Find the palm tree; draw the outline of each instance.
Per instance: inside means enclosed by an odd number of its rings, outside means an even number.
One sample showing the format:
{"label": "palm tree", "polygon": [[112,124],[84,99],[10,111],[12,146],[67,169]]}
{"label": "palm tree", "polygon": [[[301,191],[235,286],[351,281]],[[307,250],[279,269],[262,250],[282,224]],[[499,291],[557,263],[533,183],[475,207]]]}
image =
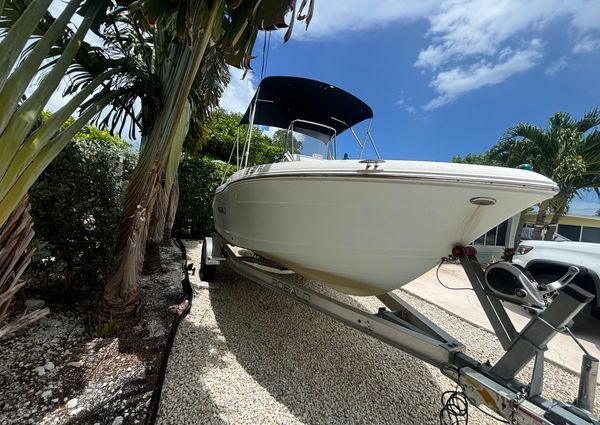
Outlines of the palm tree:
{"label": "palm tree", "polygon": [[539,206],[533,235],[533,239],[541,239],[542,233],[548,211],[551,210],[553,214],[549,230],[546,234],[546,240],[552,240],[559,219],[567,210],[569,204],[580,190],[595,190],[597,194],[600,186],[600,132],[596,129],[600,124],[600,110],[595,109],[588,112],[579,120],[574,120],[570,114],[563,112],[556,113],[549,119],[549,126],[545,129],[525,123],[518,124],[508,131],[501,142],[516,149],[511,155],[519,161],[532,163],[536,171],[551,178],[558,184],[560,191],[552,200],[542,202]]}
{"label": "palm tree", "polygon": [[[247,69],[258,28],[269,30],[285,27],[284,15],[291,10],[292,18],[285,40],[290,36],[297,8],[295,0],[185,0],[177,3],[142,0],[135,1],[119,0],[116,12],[106,16],[106,4],[97,7],[105,14],[94,22],[96,33],[102,21],[109,27],[116,27],[127,5],[139,24],[127,32],[115,31],[111,46],[119,44],[122,54],[113,55],[115,48],[105,53],[79,39],[81,49],[76,53],[72,91],[93,85],[101,76],[108,75],[113,76],[112,80],[102,82],[102,89],[81,107],[101,102],[112,105],[110,111],[104,114],[100,123],[122,128],[128,118],[142,131],[140,160],[132,179],[126,199],[113,271],[103,291],[101,311],[125,315],[134,311],[139,301],[139,274],[150,222],[171,222],[176,198],[170,200],[170,220],[164,213],[170,194],[181,150],[179,146],[187,131],[190,116],[202,116],[201,107],[194,108],[199,98],[211,95],[204,92],[194,99],[194,87],[201,87],[198,80],[202,74],[198,72],[209,43],[216,43],[218,49],[232,65]],[[313,11],[313,1],[303,0],[298,10],[298,19],[309,22]],[[55,20],[46,13],[35,31],[44,35],[53,27]],[[22,14],[30,0],[14,0],[14,11]],[[66,29],[57,50],[63,50],[73,35]],[[161,225],[156,225],[153,233],[160,234]],[[136,111],[135,104],[141,99],[141,108]],[[162,206],[155,212],[154,204]],[[306,6],[309,13],[301,14]],[[191,120],[192,128],[197,120]]]}
{"label": "palm tree", "polygon": [[[104,287],[100,305],[100,312],[105,315],[124,316],[134,313],[140,304],[140,291],[139,280],[155,205],[163,207],[167,202],[176,170],[175,164],[179,161],[183,140],[188,130],[191,114],[190,95],[209,44],[216,43],[229,64],[248,69],[252,50],[258,28],[269,30],[285,27],[284,15],[292,10],[292,20],[285,39],[288,38],[295,19],[296,0],[271,0],[267,1],[247,0],[183,0],[179,2],[155,2],[139,0],[130,4],[130,8],[141,25],[153,30],[157,37],[168,36],[174,43],[154,45],[162,50],[156,52],[157,60],[156,72],[162,82],[160,109],[156,115],[151,129],[143,139],[140,159],[131,179],[126,196],[112,272]],[[298,11],[298,19],[310,20],[313,0],[308,5],[308,15],[302,15],[302,11],[309,1],[303,0]]]}
{"label": "palm tree", "polygon": [[[92,67],[86,61],[80,65],[89,73],[88,79],[106,69],[118,67],[120,78],[128,80],[130,89],[125,98],[122,94],[102,116],[101,124],[107,124],[114,128],[122,128],[126,120],[132,117],[135,126],[142,134],[142,148],[146,145],[147,137],[161,109],[161,99],[160,94],[164,83],[161,79],[161,61],[165,60],[161,52],[165,52],[174,44],[178,42],[175,28],[170,28],[171,32],[158,32],[154,28],[142,29],[125,8],[117,8],[114,13],[109,14],[106,19],[106,29],[103,35],[104,42],[103,55]],[[169,160],[157,195],[156,204],[149,222],[149,230],[143,267],[143,273],[153,273],[161,270],[160,255],[160,245],[166,232],[169,240],[178,200],[177,172],[183,137],[187,140],[197,138],[202,124],[212,110],[216,107],[225,87],[229,81],[229,72],[219,45],[208,46],[192,86],[188,100],[190,108],[189,130],[185,136],[185,126],[172,144],[173,152],[169,153]],[[136,117],[136,99],[141,105]]]}
{"label": "palm tree", "polygon": [[[213,46],[207,50],[195,79],[190,95],[189,101],[192,109],[189,130],[181,141],[184,145],[187,140],[198,140],[201,129],[208,118],[210,113],[215,110],[227,84],[229,83],[230,75],[222,53],[217,47]],[[160,202],[155,209],[150,225],[150,230],[144,260],[144,272],[155,273],[161,270],[160,253],[160,246],[166,235],[167,241],[171,239],[171,232],[175,217],[179,196],[179,190],[177,177],[179,164],[183,145],[179,143],[174,146],[175,151],[171,154],[165,175],[166,180],[159,198]]]}
{"label": "palm tree", "polygon": [[[19,286],[18,279],[30,261],[31,253],[26,250],[33,234],[26,195],[28,190],[42,172],[84,125],[117,95],[113,94],[87,103],[77,118],[64,128],[63,125],[82,103],[93,95],[100,86],[114,75],[114,71],[108,70],[75,89],[72,98],[46,121],[39,123],[38,117],[72,63],[84,38],[92,26],[103,7],[103,2],[90,2],[80,9],[80,0],[73,0],[67,3],[62,13],[43,34],[39,33],[38,26],[52,0],[10,1],[1,0],[0,7],[0,93],[0,258],[0,316],[5,312],[12,297]],[[68,40],[63,39],[66,27],[72,16],[79,9],[84,16],[77,29]],[[46,70],[36,87],[31,86],[40,69]],[[65,46],[56,57],[55,46],[60,40]],[[56,59],[44,65],[44,60],[53,55]],[[34,90],[28,98],[24,96],[28,88]]]}

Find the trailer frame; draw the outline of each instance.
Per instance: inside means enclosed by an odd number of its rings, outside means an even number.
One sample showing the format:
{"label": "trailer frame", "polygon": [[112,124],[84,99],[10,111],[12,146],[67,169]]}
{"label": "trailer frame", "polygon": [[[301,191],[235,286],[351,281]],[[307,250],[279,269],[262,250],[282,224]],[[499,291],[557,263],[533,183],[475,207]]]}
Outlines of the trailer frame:
{"label": "trailer frame", "polygon": [[[376,297],[385,305],[373,314],[346,304],[313,290],[290,278],[284,267],[273,267],[272,263],[247,251],[237,252],[218,236],[204,239],[201,268],[214,268],[224,261],[237,273],[267,288],[291,298],[331,317],[359,331],[376,338],[440,369],[442,373],[459,385],[470,403],[479,407],[484,406],[510,423],[521,424],[600,425],[600,421],[591,412],[594,403],[599,361],[585,352],[583,356],[578,397],[574,404],[545,399],[541,396],[544,380],[544,353],[547,349],[547,344],[557,333],[566,331],[568,324],[581,309],[593,299],[593,295],[574,285],[565,286],[549,306],[532,317],[520,333],[515,328],[502,303],[486,286],[484,269],[477,259],[473,247],[458,247],[452,252],[459,260],[505,352],[496,364],[483,363],[465,354],[465,345],[453,337],[393,292],[389,292]],[[535,360],[530,382],[524,384],[515,377],[531,360]]]}

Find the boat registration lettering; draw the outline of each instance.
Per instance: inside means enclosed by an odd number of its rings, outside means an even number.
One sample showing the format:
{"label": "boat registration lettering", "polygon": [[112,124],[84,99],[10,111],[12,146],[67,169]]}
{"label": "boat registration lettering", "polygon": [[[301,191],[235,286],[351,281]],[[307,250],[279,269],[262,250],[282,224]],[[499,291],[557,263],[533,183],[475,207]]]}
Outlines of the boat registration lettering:
{"label": "boat registration lettering", "polygon": [[272,277],[271,286],[276,288],[288,293],[297,298],[304,301],[310,301],[310,294],[295,287],[288,283],[282,281]]}

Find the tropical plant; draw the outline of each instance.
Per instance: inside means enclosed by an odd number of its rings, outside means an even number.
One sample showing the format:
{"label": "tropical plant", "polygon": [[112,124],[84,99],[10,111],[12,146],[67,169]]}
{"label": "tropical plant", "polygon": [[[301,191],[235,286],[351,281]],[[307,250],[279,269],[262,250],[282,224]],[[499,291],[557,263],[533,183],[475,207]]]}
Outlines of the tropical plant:
{"label": "tropical plant", "polygon": [[[23,233],[23,229],[30,229],[29,209],[26,196],[28,190],[43,171],[85,124],[117,95],[110,95],[87,102],[75,120],[65,127],[64,123],[97,89],[114,75],[114,71],[107,71],[73,90],[73,96],[47,120],[40,124],[37,119],[71,65],[85,36],[96,21],[98,14],[105,5],[103,1],[88,1],[80,10],[81,0],[72,0],[66,4],[62,13],[42,35],[39,31],[38,25],[45,15],[51,0],[16,1],[0,1],[0,116],[0,251],[4,260],[0,276],[0,290],[4,296],[0,315],[5,311],[16,288],[20,284],[17,280],[31,259],[31,252],[27,252],[27,246],[33,236],[32,232]],[[84,18],[68,40],[63,38],[72,15],[79,9]],[[36,84],[32,84],[40,69],[45,70]],[[64,49],[56,50],[56,44],[61,40],[64,44]],[[45,63],[49,56],[54,56],[54,60]],[[32,93],[25,97],[28,88]]]}
{"label": "tropical plant", "polygon": [[[239,125],[241,118],[241,114],[228,112],[221,108],[213,113],[211,118],[206,123],[202,130],[200,137],[195,145],[195,150],[189,153],[198,155],[207,156],[213,159],[229,162],[230,157],[234,148],[238,135],[243,139],[248,129],[248,125]],[[253,127],[252,134],[252,141],[248,157],[248,165],[253,165],[270,163],[278,161],[283,155],[285,151],[282,143],[275,142],[259,129]],[[236,158],[231,158],[234,162]]]}
{"label": "tropical plant", "polygon": [[169,241],[171,231],[178,206],[178,197],[180,192],[178,186],[178,168],[183,147],[187,140],[197,138],[208,117],[217,106],[220,98],[230,78],[229,72],[225,63],[223,55],[216,46],[208,48],[203,58],[190,93],[189,101],[190,107],[189,129],[186,134],[179,135],[178,143],[173,144],[174,151],[170,153],[169,159],[165,172],[165,181],[161,188],[151,220],[144,259],[143,272],[148,273],[155,273],[161,271],[160,246],[166,235]]}
{"label": "tropical plant", "polygon": [[[62,107],[47,120],[38,126],[38,117],[63,78],[78,50],[80,44],[87,33],[102,5],[99,1],[87,9],[84,19],[57,59],[45,67],[46,71],[29,97],[22,100],[44,61],[50,54],[57,40],[63,35],[65,27],[81,2],[74,0],[68,3],[59,17],[42,37],[35,36],[37,25],[51,1],[47,0],[33,0],[11,25],[13,13],[13,1],[8,1],[2,13],[2,27],[10,26],[2,35],[0,49],[3,53],[0,63],[0,149],[0,227],[44,169],[87,122],[113,99],[109,96],[89,104],[69,126],[58,131],[79,106],[103,83],[116,72],[110,71],[102,74],[86,84]],[[30,40],[36,41],[27,47]]]}
{"label": "tropical plant", "polygon": [[[249,0],[183,0],[179,2],[162,2],[147,0],[130,3],[130,8],[142,26],[153,31],[156,37],[166,37],[173,41],[165,46],[164,50],[155,52],[161,63],[157,69],[162,85],[160,93],[160,109],[155,116],[151,128],[143,138],[140,159],[130,182],[118,235],[118,240],[112,272],[104,287],[99,310],[105,315],[111,314],[122,316],[136,312],[140,301],[139,275],[141,271],[149,229],[149,223],[160,196],[164,199],[168,199],[163,188],[169,188],[174,175],[170,164],[178,163],[183,141],[187,133],[191,115],[190,94],[209,44],[217,43],[228,63],[239,67],[248,68],[258,28],[269,30],[285,26],[284,15],[291,10],[293,23],[296,17],[296,0],[253,1]],[[313,1],[304,0],[299,8],[298,19],[304,19],[308,22],[312,13]],[[302,10],[308,5],[308,15],[302,15]],[[291,23],[285,38],[288,38],[293,26]]]}
{"label": "tropical plant", "polygon": [[511,155],[519,157],[519,161],[531,163],[536,171],[549,177],[558,184],[560,191],[552,200],[542,202],[539,206],[532,239],[541,239],[548,211],[552,211],[553,215],[545,239],[551,240],[555,232],[560,217],[567,211],[569,203],[581,190],[593,190],[600,196],[600,133],[597,128],[600,124],[600,110],[595,109],[583,115],[583,119],[575,120],[570,114],[563,112],[556,113],[550,118],[548,127],[545,129],[525,123],[521,123],[508,130],[503,141],[506,147],[512,147],[515,151]]}
{"label": "tropical plant", "polygon": [[470,164],[483,165],[493,165],[491,159],[488,154],[488,152],[483,152],[485,153],[477,154],[469,153],[464,156],[456,155],[452,157],[451,162],[456,163]]}
{"label": "tropical plant", "polygon": [[[284,152],[290,149],[290,143],[288,131],[283,129],[279,129],[275,131],[272,137],[272,144],[281,148]],[[303,148],[303,142],[294,135],[292,135],[293,149],[291,153],[300,154]]]}
{"label": "tropical plant", "polygon": [[[115,92],[119,95],[111,100],[110,105],[96,121],[102,126],[109,126],[121,133],[129,120],[129,135],[142,134],[142,148],[161,108],[161,95],[163,84],[160,73],[166,53],[177,40],[176,34],[167,32],[145,31],[139,27],[123,4],[128,2],[121,2],[109,13],[104,13],[102,29],[103,46],[93,46],[85,41],[75,57],[75,65],[71,67],[69,92],[110,70],[117,72],[110,82],[104,85],[96,97],[100,98]],[[189,137],[197,132],[202,121],[216,104],[230,77],[221,52],[217,47],[208,48],[192,87],[189,98],[191,114]],[[157,199],[157,205],[151,218],[148,242],[149,264],[154,265],[154,269],[160,269],[160,259],[158,245],[163,236],[163,224],[168,235],[177,206],[176,174],[177,160],[170,160]],[[38,32],[44,34],[55,21],[47,12],[38,25]],[[63,49],[72,35],[67,28],[65,36],[57,43],[57,50]]]}

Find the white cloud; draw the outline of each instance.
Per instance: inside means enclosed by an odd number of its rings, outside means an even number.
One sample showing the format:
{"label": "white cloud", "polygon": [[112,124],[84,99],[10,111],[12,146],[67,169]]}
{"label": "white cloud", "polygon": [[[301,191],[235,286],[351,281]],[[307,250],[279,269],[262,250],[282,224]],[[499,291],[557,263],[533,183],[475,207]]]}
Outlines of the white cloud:
{"label": "white cloud", "polygon": [[424,110],[432,110],[451,102],[464,93],[478,89],[484,86],[499,84],[514,74],[525,71],[536,65],[541,56],[539,49],[540,43],[534,40],[529,48],[515,52],[505,51],[500,55],[501,61],[493,63],[483,60],[468,67],[459,66],[446,71],[439,72],[433,79],[430,84],[439,95],[424,106]]}
{"label": "white cloud", "polygon": [[263,132],[263,133],[272,138],[277,131],[280,130],[280,129],[276,127],[266,126],[259,126],[259,127]]}
{"label": "white cloud", "polygon": [[546,68],[545,73],[550,76],[555,74],[566,67],[568,64],[568,62],[565,57],[561,57],[559,60],[553,63],[549,66]]}
{"label": "white cloud", "polygon": [[[414,66],[433,73],[431,84],[438,96],[425,105],[424,109],[431,110],[451,102],[463,94],[482,87],[501,83],[513,75],[530,69],[540,63],[543,55],[542,31],[560,19],[563,28],[572,29],[579,40],[573,51],[586,52],[600,48],[600,41],[589,37],[589,31],[600,29],[600,8],[597,1],[581,0],[531,0],[524,2],[517,0],[444,0],[436,11],[428,16],[430,27],[428,33],[430,44],[420,51]],[[568,65],[566,56],[547,66],[545,72],[550,76]]]}
{"label": "white cloud", "polygon": [[531,0],[527,2],[522,2],[518,0],[446,0],[437,11],[428,17],[430,28],[428,33],[433,42],[420,53],[415,65],[419,67],[435,69],[454,60],[459,61],[476,57],[493,57],[501,53],[507,45],[513,45],[508,41],[520,42],[511,38],[522,32],[534,32],[545,24],[560,15],[559,0]]}
{"label": "white cloud", "polygon": [[573,53],[590,53],[596,50],[600,49],[600,38],[596,38],[589,36],[587,36],[578,41],[578,42],[573,48]]}
{"label": "white cloud", "polygon": [[397,101],[396,100],[396,105],[403,109],[411,115],[414,115],[416,112],[416,108],[408,103],[406,99],[406,95],[404,90],[401,90],[400,95]]}
{"label": "white cloud", "polygon": [[567,7],[572,14],[573,23],[580,31],[585,32],[596,30],[600,30],[600,6],[597,0],[570,0]]}
{"label": "white cloud", "polygon": [[341,1],[319,0],[315,2],[314,16],[307,31],[304,31],[304,25],[301,21],[295,23],[293,38],[304,39],[312,39],[326,37],[337,37],[342,34],[362,31],[368,29],[378,28],[401,20],[408,21],[423,18],[426,14],[431,13],[440,2],[440,0],[379,0],[375,2],[371,0],[345,0]]}
{"label": "white cloud", "polygon": [[242,79],[243,71],[236,68],[230,67],[231,76],[231,80],[219,102],[220,107],[230,112],[243,113],[245,112],[256,90],[256,87],[253,81],[253,74],[249,71],[244,80]]}
{"label": "white cloud", "polygon": [[[472,0],[379,0],[376,4],[371,0],[353,0],[337,1],[316,1],[314,19],[307,33],[298,25],[294,37],[298,39],[314,39],[340,36],[349,33],[368,30],[375,31],[388,25],[425,19],[430,23],[427,33],[428,44],[420,52],[414,63],[426,74],[431,72],[431,86],[438,92],[438,97],[427,104],[429,108],[450,102],[462,94],[482,87],[500,83],[516,73],[525,71],[540,63],[543,52],[543,42],[537,47],[531,48],[536,39],[543,39],[543,32],[551,24],[560,22],[562,31],[570,31],[576,38],[573,49],[573,53],[585,53],[600,49],[600,39],[591,37],[591,33],[600,29],[600,7],[597,0]],[[563,62],[559,61],[546,67],[546,73],[551,74],[557,72],[566,65],[566,57]],[[450,80],[460,85],[454,89]]]}

